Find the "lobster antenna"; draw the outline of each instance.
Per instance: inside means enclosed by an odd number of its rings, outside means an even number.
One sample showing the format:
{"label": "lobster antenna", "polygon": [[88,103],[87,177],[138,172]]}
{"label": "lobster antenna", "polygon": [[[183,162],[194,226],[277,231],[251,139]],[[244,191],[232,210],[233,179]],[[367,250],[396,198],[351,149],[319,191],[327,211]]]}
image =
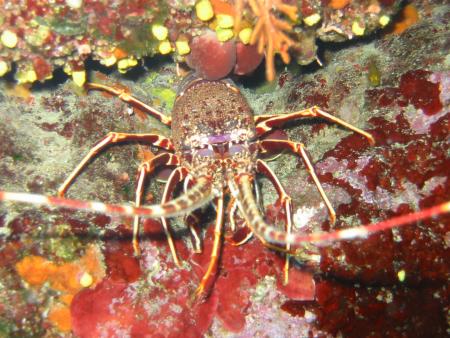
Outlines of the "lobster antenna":
{"label": "lobster antenna", "polygon": [[333,241],[360,238],[364,238],[373,233],[393,228],[402,226],[441,214],[450,212],[450,200],[439,205],[409,214],[392,218],[388,220],[331,232],[304,234],[288,234],[266,223],[260,213],[253,197],[251,179],[250,175],[241,175],[238,188],[234,182],[230,182],[230,188],[233,195],[236,199],[238,206],[252,232],[264,241],[280,244],[290,244],[295,246],[299,246],[303,243],[318,243],[328,241]]}
{"label": "lobster antenna", "polygon": [[107,204],[99,202],[87,201],[71,199],[35,194],[0,191],[0,201],[7,201],[61,207],[77,210],[82,210],[98,212],[108,214],[139,216],[151,218],[168,217],[174,217],[187,214],[211,201],[214,196],[212,192],[210,179],[204,177],[200,177],[195,185],[184,194],[164,204],[139,207],[135,207],[130,205],[116,204]]}

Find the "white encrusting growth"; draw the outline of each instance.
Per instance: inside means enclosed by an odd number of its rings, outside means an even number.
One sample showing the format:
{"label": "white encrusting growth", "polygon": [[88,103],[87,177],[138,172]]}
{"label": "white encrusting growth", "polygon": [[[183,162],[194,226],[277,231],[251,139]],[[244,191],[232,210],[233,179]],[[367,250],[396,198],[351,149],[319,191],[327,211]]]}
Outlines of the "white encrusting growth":
{"label": "white encrusting growth", "polygon": [[[314,207],[312,207],[302,206],[297,209],[293,216],[293,221],[297,228],[302,228],[308,225],[308,224],[316,213],[317,213],[318,209]],[[320,203],[319,209],[323,207],[323,203]]]}

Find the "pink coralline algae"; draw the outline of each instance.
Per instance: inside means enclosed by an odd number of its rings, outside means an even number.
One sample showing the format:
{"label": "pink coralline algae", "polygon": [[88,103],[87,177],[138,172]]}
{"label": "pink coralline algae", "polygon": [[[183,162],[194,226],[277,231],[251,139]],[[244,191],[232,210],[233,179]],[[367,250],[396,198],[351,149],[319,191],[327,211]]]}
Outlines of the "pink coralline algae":
{"label": "pink coralline algae", "polygon": [[[348,121],[352,119],[375,137],[376,145],[372,148],[358,135],[351,134],[335,140],[331,133],[332,125],[318,121],[302,124],[294,131],[290,131],[290,136],[301,140],[312,153],[329,141],[327,150],[316,153],[315,169],[338,214],[338,221],[333,225],[316,216],[301,230],[312,231],[341,229],[386,219],[447,201],[450,194],[448,143],[450,114],[448,89],[449,75],[444,65],[446,60],[445,33],[448,27],[440,21],[433,26],[411,27],[400,37],[386,38],[374,44],[377,49],[376,59],[381,80],[374,89],[359,73],[363,70],[365,60],[373,60],[373,49],[362,53],[339,53],[335,56],[336,72],[321,72],[301,76],[303,80],[293,84],[288,94],[289,111],[318,104]],[[403,228],[374,235],[362,240],[328,243],[318,248],[320,259],[316,281],[316,302],[287,300],[281,308],[294,316],[304,316],[309,310],[316,315],[316,326],[333,335],[352,337],[376,335],[424,337],[445,335],[448,286],[448,234],[449,215],[442,216]],[[313,208],[321,202],[314,189],[298,183],[299,177],[311,182],[301,161],[297,160],[295,171],[287,176],[285,184],[297,202],[294,213],[307,207]],[[420,45],[421,37],[429,35],[431,43]],[[427,310],[421,314],[419,307]],[[283,88],[290,84],[287,80]]]}
{"label": "pink coralline algae", "polygon": [[[78,337],[107,336],[119,337],[122,333],[134,336],[150,335],[154,337],[177,337],[181,335],[188,337],[199,337],[209,329],[216,316],[224,327],[231,332],[240,332],[246,325],[246,317],[255,285],[266,276],[276,276],[281,279],[282,258],[267,250],[259,241],[252,241],[245,245],[238,247],[225,243],[218,276],[211,287],[209,297],[205,300],[196,300],[191,297],[207,266],[212,245],[212,226],[207,232],[203,254],[192,254],[187,251],[182,243],[177,243],[181,256],[189,259],[191,268],[176,268],[168,254],[164,241],[155,246],[155,241],[142,243],[143,251],[140,261],[140,268],[136,265],[138,261],[131,258],[132,252],[130,243],[110,243],[107,247],[106,261],[108,276],[93,289],[86,289],[76,295],[71,306],[73,331]],[[311,274],[291,269],[291,282],[285,286],[278,284],[280,292],[288,297],[301,300],[310,300],[314,298],[314,284]],[[111,244],[115,248],[113,257],[108,259]],[[128,271],[137,271],[142,268],[142,273],[137,275]],[[147,221],[147,226],[155,221]]]}
{"label": "pink coralline algae", "polygon": [[[251,303],[250,298],[257,283],[267,276],[281,277],[282,258],[264,248],[257,240],[239,247],[225,243],[218,275],[210,289],[209,297],[205,300],[196,300],[191,297],[207,266],[212,245],[212,228],[209,228],[205,241],[205,247],[202,254],[193,254],[183,249],[182,243],[177,242],[182,257],[189,258],[190,268],[176,268],[169,257],[164,242],[158,244],[145,242],[142,255],[140,259],[142,272],[138,278],[129,279],[129,274],[122,271],[134,270],[135,263],[128,258],[132,254],[131,245],[121,245],[121,250],[114,250],[113,258],[109,249],[105,253],[108,275],[104,280],[93,289],[84,290],[75,296],[71,306],[72,314],[73,332],[80,337],[102,336],[120,332],[134,336],[150,335],[154,337],[177,337],[181,334],[185,337],[198,337],[207,332],[216,316],[226,329],[232,332],[239,332],[245,327],[247,311]],[[314,283],[310,274],[291,268],[291,282],[286,286],[279,284],[280,293],[295,299],[310,300],[314,298]]]}
{"label": "pink coralline algae", "polygon": [[[346,137],[327,153],[316,166],[321,182],[329,183],[342,188],[353,198],[351,203],[340,205],[337,209],[341,217],[354,217],[360,225],[378,219],[386,219],[396,214],[406,214],[416,208],[422,208],[447,200],[450,193],[448,170],[450,164],[447,152],[448,146],[449,111],[443,108],[447,103],[441,101],[440,82],[432,83],[429,79],[432,73],[418,70],[401,74],[399,88],[370,89],[366,91],[368,108],[373,109],[386,106],[397,111],[393,122],[381,117],[374,117],[368,120],[373,127],[369,130],[377,141],[377,148],[370,149],[354,135]],[[448,266],[445,262],[448,250],[444,241],[449,232],[444,225],[450,222],[449,216],[445,215],[440,218],[431,220],[390,233],[380,233],[362,241],[337,243],[321,248],[320,270],[336,278],[374,286],[373,290],[346,289],[329,281],[318,282],[316,291],[317,301],[321,306],[317,307],[299,303],[289,304],[289,311],[301,311],[306,308],[318,315],[319,327],[335,334],[340,331],[352,336],[366,325],[372,326],[375,331],[383,330],[393,336],[403,331],[390,322],[381,324],[383,328],[375,326],[376,319],[385,315],[387,310],[393,318],[413,318],[421,323],[415,334],[419,337],[442,329],[443,318],[437,317],[440,324],[433,327],[433,316],[421,316],[416,312],[417,306],[410,303],[409,297],[422,299],[423,305],[440,314],[441,298],[434,299],[428,285],[445,283]],[[416,129],[408,120],[408,109],[414,109],[415,115],[420,116],[427,122],[426,133]],[[399,282],[399,273],[406,273],[406,283],[401,287],[391,287]],[[334,226],[325,225],[323,229],[340,228],[347,222],[339,222]],[[442,294],[442,287],[436,286],[435,294]],[[387,101],[385,95],[391,95],[393,90],[398,92]],[[349,307],[337,299],[345,299],[345,304],[354,304]],[[408,287],[421,287],[417,291]],[[354,316],[362,318],[358,320],[351,320]],[[374,285],[387,286],[380,289]],[[375,90],[379,95],[373,96]]]}
{"label": "pink coralline algae", "polygon": [[80,293],[74,299],[72,304],[73,332],[80,337],[97,337],[101,336],[120,337],[126,335],[138,337],[148,335],[155,337],[178,337],[182,335],[186,337],[198,337],[207,330],[210,324],[212,313],[211,308],[216,300],[211,298],[201,306],[187,306],[188,296],[183,288],[177,292],[171,291],[168,296],[163,289],[155,288],[153,292],[137,295],[133,285],[122,281],[114,281],[106,278],[97,288]]}
{"label": "pink coralline algae", "polygon": [[[358,216],[361,223],[368,223],[375,217],[389,218],[396,212],[407,212],[411,210],[406,203],[411,203],[421,208],[434,204],[429,201],[439,201],[448,196],[448,169],[449,160],[442,146],[441,134],[438,132],[425,135],[411,133],[408,122],[400,114],[392,124],[381,118],[373,118],[371,123],[376,126],[371,132],[382,146],[369,154],[365,146],[358,147],[354,136],[349,136],[337,145],[335,149],[327,153],[324,160],[317,166],[321,182],[331,182],[346,189],[349,194],[356,196],[351,205],[343,205],[339,209],[342,214],[346,214],[351,210],[351,214],[355,216],[355,209],[360,210]],[[323,248],[323,267],[341,276],[347,276],[353,272],[347,270],[349,265],[342,265],[332,257],[344,256],[350,266],[365,266],[371,269],[357,269],[358,279],[373,282],[377,280],[384,283],[397,279],[395,266],[392,262],[398,260],[411,262],[409,282],[420,281],[424,279],[442,278],[445,268],[438,259],[433,262],[424,259],[417,259],[420,255],[428,256],[431,249],[439,258],[446,254],[441,241],[428,241],[426,237],[416,238],[418,230],[415,226],[402,230],[403,241],[397,244],[390,234],[383,233],[376,235],[365,241],[338,245],[341,249]],[[439,222],[429,221],[428,225],[434,233],[445,236],[445,230],[438,227]],[[431,126],[431,130],[438,130],[448,124],[448,114]],[[352,161],[341,157],[348,151],[352,152]],[[406,242],[414,246],[415,250],[402,249]],[[383,257],[370,253],[379,250],[383,245]],[[332,261],[333,268],[326,266]]]}
{"label": "pink coralline algae", "polygon": [[[376,287],[370,288],[350,286],[332,280],[317,282],[316,302],[290,302],[285,308],[293,314],[301,314],[308,310],[316,314],[316,325],[333,337],[341,334],[347,337],[360,337],[363,332],[364,336],[379,333],[388,337],[415,337],[440,336],[442,324],[446,318],[443,314],[435,315],[440,312],[440,301],[435,295],[445,293],[445,291],[436,291],[429,287],[425,287],[420,289],[403,287]],[[408,326],[411,321],[417,323],[413,332]],[[386,318],[392,319],[388,322]]]}
{"label": "pink coralline algae", "polygon": [[[387,87],[380,89],[373,89],[366,91],[366,95],[371,102],[376,101],[380,107],[388,107],[394,105],[404,108],[411,104],[415,109],[411,110],[406,109],[405,117],[408,121],[410,128],[419,134],[424,134],[430,132],[430,126],[436,122],[449,112],[447,107],[449,101],[445,94],[446,92],[448,75],[442,74],[439,76],[432,74],[431,72],[419,69],[407,72],[402,75],[398,87]],[[432,78],[441,80],[432,82]]]}
{"label": "pink coralline algae", "polygon": [[440,93],[439,84],[433,82],[428,79],[432,73],[421,69],[407,72],[401,76],[399,87],[397,88],[390,87],[381,89],[375,89],[367,91],[367,95],[378,100],[378,104],[381,106],[387,106],[393,104],[394,102],[401,106],[412,104],[415,108],[420,109],[427,115],[433,115],[440,111],[443,107],[439,97]]}

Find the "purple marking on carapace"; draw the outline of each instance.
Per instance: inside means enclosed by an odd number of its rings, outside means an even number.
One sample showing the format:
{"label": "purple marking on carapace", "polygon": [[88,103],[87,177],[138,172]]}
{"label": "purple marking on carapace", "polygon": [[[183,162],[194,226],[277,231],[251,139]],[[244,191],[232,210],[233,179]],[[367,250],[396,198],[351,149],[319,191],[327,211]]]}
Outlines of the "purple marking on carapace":
{"label": "purple marking on carapace", "polygon": [[211,144],[223,143],[228,142],[231,140],[230,134],[226,134],[224,135],[216,135],[208,136],[208,142]]}

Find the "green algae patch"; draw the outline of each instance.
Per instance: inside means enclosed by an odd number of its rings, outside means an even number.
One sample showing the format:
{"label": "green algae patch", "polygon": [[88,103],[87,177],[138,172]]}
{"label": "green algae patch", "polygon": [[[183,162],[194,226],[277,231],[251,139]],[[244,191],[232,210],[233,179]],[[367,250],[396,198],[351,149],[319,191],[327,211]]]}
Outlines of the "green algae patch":
{"label": "green algae patch", "polygon": [[174,90],[167,88],[159,88],[157,87],[152,90],[152,95],[161,100],[162,103],[166,105],[166,107],[170,109],[173,107],[176,96],[176,92]]}

